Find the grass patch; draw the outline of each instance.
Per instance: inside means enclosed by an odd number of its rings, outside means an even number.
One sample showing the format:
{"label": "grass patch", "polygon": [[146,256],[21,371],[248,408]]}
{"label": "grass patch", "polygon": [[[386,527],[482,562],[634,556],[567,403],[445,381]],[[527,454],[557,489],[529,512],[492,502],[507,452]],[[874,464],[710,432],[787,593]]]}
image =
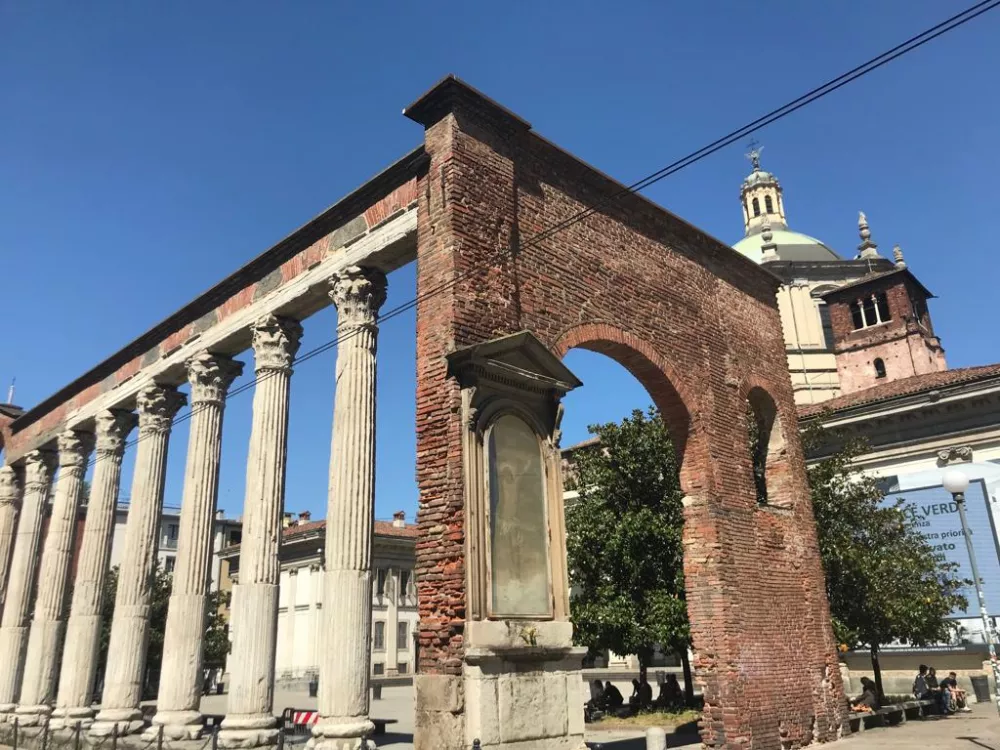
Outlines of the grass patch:
{"label": "grass patch", "polygon": [[644,729],[652,727],[661,727],[665,729],[675,729],[679,726],[697,722],[701,716],[701,711],[688,709],[678,712],[656,711],[638,714],[627,718],[622,718],[607,716],[587,726],[592,730],[615,730]]}

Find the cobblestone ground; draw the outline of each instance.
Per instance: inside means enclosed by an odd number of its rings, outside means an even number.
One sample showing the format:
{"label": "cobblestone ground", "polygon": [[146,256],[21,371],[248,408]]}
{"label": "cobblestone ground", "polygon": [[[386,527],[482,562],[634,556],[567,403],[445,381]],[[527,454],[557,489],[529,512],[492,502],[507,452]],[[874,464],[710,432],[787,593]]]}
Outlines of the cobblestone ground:
{"label": "cobblestone ground", "polygon": [[[937,750],[1000,750],[1000,721],[994,704],[973,705],[973,713],[942,717],[930,717],[920,720],[911,719],[904,725],[882,728],[873,728],[835,743],[815,746],[826,750],[909,750],[922,747]],[[388,726],[386,735],[375,738],[378,746],[390,750],[409,750],[412,746],[413,720],[413,687],[408,687],[383,688],[382,700],[372,701],[371,715],[377,718],[396,719],[396,723]],[[640,750],[645,747],[643,732],[589,732],[586,741],[607,743],[607,750]],[[287,707],[309,709],[315,708],[315,698],[310,699],[305,692],[278,690],[275,695],[276,714]],[[224,713],[226,696],[206,696],[202,702],[202,711],[208,713]],[[686,734],[668,737],[670,747],[699,747],[697,735]]]}

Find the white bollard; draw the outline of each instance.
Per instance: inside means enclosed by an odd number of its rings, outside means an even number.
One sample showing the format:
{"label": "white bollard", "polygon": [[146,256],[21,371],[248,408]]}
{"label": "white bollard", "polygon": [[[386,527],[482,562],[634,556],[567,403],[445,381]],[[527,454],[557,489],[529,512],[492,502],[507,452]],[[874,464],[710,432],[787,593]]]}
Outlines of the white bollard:
{"label": "white bollard", "polygon": [[662,728],[656,727],[650,727],[646,733],[646,750],[666,750],[666,733]]}

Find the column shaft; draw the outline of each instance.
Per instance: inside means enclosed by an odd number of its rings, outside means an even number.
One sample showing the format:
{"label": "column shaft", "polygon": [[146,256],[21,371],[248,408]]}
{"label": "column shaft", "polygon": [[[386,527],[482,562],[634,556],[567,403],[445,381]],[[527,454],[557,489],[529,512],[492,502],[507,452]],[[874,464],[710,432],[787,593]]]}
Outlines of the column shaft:
{"label": "column shaft", "polygon": [[93,736],[106,736],[117,730],[119,734],[135,732],[145,726],[139,706],[142,694],[148,639],[152,578],[154,573],[162,508],[168,442],[173,417],[185,402],[185,397],[170,386],[149,386],[138,395],[139,435],[130,502],[123,543],[123,559],[128,562],[120,567],[100,712],[89,730]]}
{"label": "column shaft", "polygon": [[6,595],[11,558],[16,530],[17,518],[21,502],[21,484],[16,472],[13,467],[8,466],[0,468],[0,611]]}
{"label": "column shaft", "polygon": [[11,563],[7,595],[0,627],[0,713],[9,714],[15,709],[23,673],[30,609],[34,588],[39,555],[40,534],[56,462],[56,453],[49,450],[36,450],[28,454],[25,459],[23,504],[16,535]]}
{"label": "column shaft", "polygon": [[89,456],[94,446],[94,435],[70,430],[61,434],[58,439],[59,470],[50,520],[44,542],[34,614],[30,629],[24,675],[17,713],[20,723],[29,726],[39,723],[49,714],[55,695],[58,661],[62,646],[67,602],[66,592],[84,476]]}
{"label": "column shaft", "polygon": [[192,412],[182,502],[177,556],[164,636],[163,657],[156,713],[149,731],[154,734],[158,725],[163,725],[165,736],[174,739],[198,739],[202,730],[202,717],[199,710],[202,685],[203,646],[215,513],[218,491],[223,409],[226,392],[232,382],[242,371],[242,364],[222,356],[203,353],[188,362]]}
{"label": "column shaft", "polygon": [[247,477],[239,571],[239,595],[234,597],[232,619],[235,627],[229,663],[232,667],[228,712],[218,737],[224,747],[252,747],[276,743],[277,731],[273,711],[273,691],[278,610],[279,552],[284,495],[291,365],[303,330],[297,322],[268,315],[257,321],[252,330],[256,371],[259,379],[255,388],[251,434],[247,463]]}
{"label": "column shaft", "polygon": [[90,724],[95,711],[91,708],[99,647],[105,582],[110,560],[115,515],[120,489],[121,467],[126,439],[135,426],[137,419],[134,413],[123,410],[109,410],[96,417],[96,457],[91,491],[88,504],[66,633],[56,701],[50,724],[51,728],[80,725],[87,728]]}
{"label": "column shaft", "polygon": [[331,750],[349,750],[365,744],[374,727],[368,717],[372,591],[372,545],[374,521],[375,418],[377,313],[385,299],[386,283],[383,273],[351,266],[331,281],[331,296],[338,309],[338,350],[333,435],[331,453],[325,548],[324,601],[338,604],[321,609],[321,631],[325,634],[326,646],[320,654],[319,703],[320,720],[313,728],[313,745]]}

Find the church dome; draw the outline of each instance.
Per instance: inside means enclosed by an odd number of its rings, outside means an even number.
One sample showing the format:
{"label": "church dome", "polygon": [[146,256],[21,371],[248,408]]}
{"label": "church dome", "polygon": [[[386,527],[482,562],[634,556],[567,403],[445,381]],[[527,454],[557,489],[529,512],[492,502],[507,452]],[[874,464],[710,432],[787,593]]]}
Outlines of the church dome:
{"label": "church dome", "polygon": [[776,178],[771,173],[762,170],[756,169],[744,179],[744,186],[750,186],[762,183],[772,183],[776,182]]}
{"label": "church dome", "polygon": [[[772,232],[771,242],[775,244],[778,257],[781,261],[830,261],[843,260],[838,254],[819,240],[801,233],[785,229],[774,228]],[[764,240],[760,231],[745,237],[733,246],[735,250],[758,264],[762,262]]]}

